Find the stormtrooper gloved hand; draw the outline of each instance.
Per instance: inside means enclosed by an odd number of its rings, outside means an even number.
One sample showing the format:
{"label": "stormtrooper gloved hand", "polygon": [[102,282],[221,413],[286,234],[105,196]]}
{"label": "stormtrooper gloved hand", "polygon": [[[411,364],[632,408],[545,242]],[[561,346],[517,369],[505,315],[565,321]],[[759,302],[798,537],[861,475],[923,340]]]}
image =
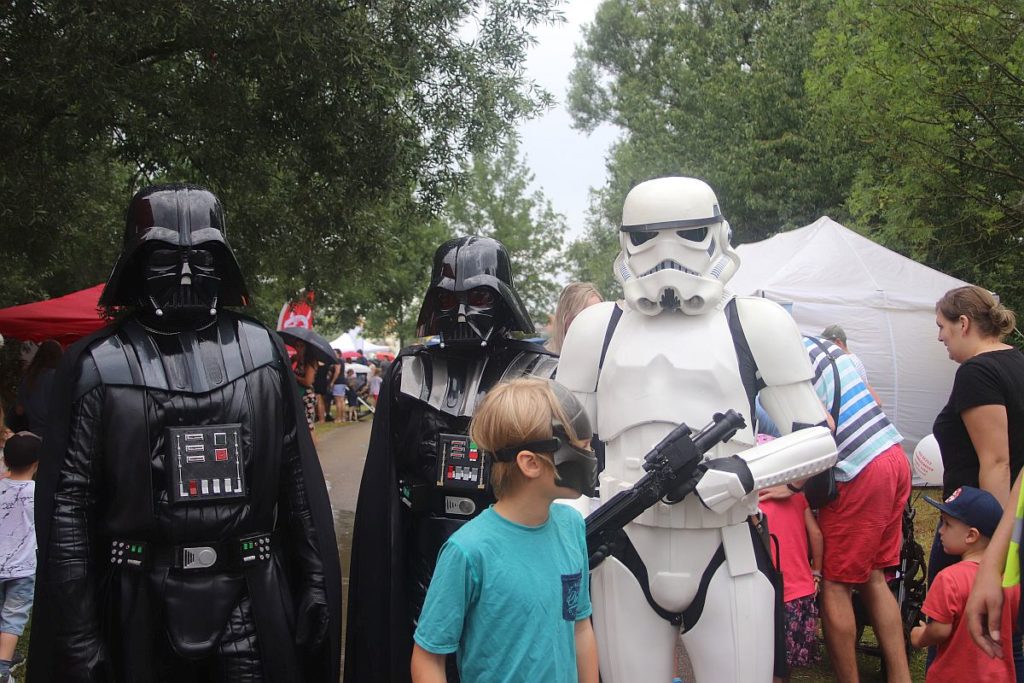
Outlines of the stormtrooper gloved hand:
{"label": "stormtrooper gloved hand", "polygon": [[710,510],[719,514],[723,513],[754,490],[754,477],[746,461],[737,455],[710,460],[702,464],[705,471],[695,489],[702,503]]}

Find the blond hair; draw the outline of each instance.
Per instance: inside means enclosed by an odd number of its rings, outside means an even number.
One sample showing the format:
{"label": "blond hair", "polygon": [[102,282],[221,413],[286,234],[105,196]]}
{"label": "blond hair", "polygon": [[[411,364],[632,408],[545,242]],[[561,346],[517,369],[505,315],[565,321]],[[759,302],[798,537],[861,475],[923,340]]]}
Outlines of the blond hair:
{"label": "blond hair", "polygon": [[[565,426],[566,434],[573,440],[577,439],[569,420],[550,386],[549,381],[535,378],[520,378],[493,387],[475,412],[470,427],[470,438],[492,458],[490,480],[495,496],[499,499],[520,485],[525,479],[516,462],[503,462],[493,458],[493,452],[508,447],[553,437],[552,421],[556,420]],[[537,453],[538,457],[554,471],[554,462],[549,454]]]}
{"label": "blond hair", "polygon": [[595,285],[588,282],[572,282],[563,289],[559,297],[554,316],[552,333],[546,348],[556,353],[560,353],[563,344],[569,327],[576,316],[587,307],[587,303],[591,297],[596,296],[600,302],[604,300]]}
{"label": "blond hair", "polygon": [[949,290],[936,304],[936,311],[948,320],[955,321],[963,314],[979,328],[980,336],[1002,340],[1015,328],[1016,320],[1013,311],[999,303],[991,293],[980,287],[969,285]]}

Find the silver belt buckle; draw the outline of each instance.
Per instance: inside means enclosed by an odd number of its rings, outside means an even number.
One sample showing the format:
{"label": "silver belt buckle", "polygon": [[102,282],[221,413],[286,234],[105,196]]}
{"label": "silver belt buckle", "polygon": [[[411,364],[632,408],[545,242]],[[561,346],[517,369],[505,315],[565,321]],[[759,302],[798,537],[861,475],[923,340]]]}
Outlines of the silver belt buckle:
{"label": "silver belt buckle", "polygon": [[182,547],[182,565],[183,569],[203,569],[211,567],[216,563],[218,556],[216,550],[212,547],[206,546]]}

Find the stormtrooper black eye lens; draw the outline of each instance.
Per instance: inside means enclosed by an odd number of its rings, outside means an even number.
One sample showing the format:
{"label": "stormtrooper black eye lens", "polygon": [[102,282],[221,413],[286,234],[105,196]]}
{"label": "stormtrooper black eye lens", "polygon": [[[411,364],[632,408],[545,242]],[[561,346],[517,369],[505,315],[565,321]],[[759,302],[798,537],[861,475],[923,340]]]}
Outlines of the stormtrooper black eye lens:
{"label": "stormtrooper black eye lens", "polygon": [[634,232],[629,232],[631,243],[635,246],[639,246],[655,237],[657,233],[653,231],[638,231]]}
{"label": "stormtrooper black eye lens", "polygon": [[442,310],[449,310],[458,306],[458,298],[453,292],[444,291],[437,294],[437,298],[438,304]]}
{"label": "stormtrooper black eye lens", "polygon": [[690,241],[699,242],[703,242],[707,235],[708,231],[707,227],[698,228],[689,230],[681,230],[677,231],[677,235],[682,238]]}
{"label": "stormtrooper black eye lens", "polygon": [[491,291],[485,288],[477,288],[470,291],[468,295],[468,302],[471,306],[478,307],[483,307],[492,305],[494,301],[494,297]]}

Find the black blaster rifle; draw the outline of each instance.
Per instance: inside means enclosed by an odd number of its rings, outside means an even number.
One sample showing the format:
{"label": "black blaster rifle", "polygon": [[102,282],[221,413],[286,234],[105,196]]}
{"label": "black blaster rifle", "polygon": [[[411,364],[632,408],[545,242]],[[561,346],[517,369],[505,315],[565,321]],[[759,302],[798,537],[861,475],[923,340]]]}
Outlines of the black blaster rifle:
{"label": "black blaster rifle", "polygon": [[691,438],[692,430],[685,424],[680,424],[646,455],[643,469],[647,473],[628,490],[619,493],[586,518],[586,539],[591,570],[613,553],[626,525],[661,499],[670,504],[678,502],[694,490],[705,470],[701,463],[703,454],[719,443],[727,441],[746,424],[743,417],[732,409],[724,413],[716,413],[711,423]]}

